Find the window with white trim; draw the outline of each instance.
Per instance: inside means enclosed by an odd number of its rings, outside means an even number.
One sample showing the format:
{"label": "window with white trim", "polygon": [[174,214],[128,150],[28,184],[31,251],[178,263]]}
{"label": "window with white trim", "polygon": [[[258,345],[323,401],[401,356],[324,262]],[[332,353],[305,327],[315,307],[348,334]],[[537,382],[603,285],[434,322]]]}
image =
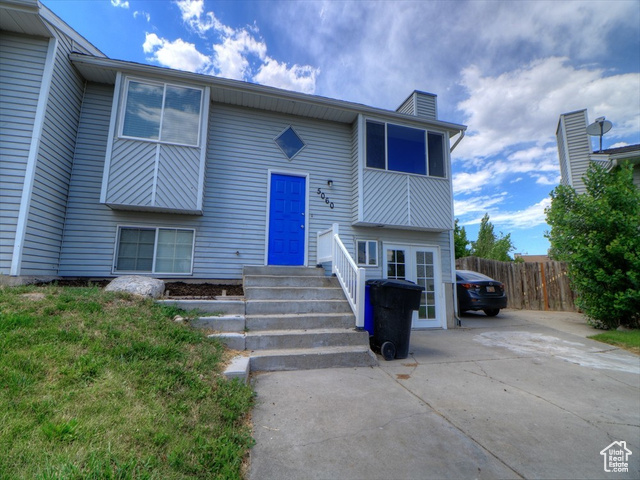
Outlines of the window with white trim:
{"label": "window with white trim", "polygon": [[128,79],[126,85],[126,89],[120,135],[125,137],[183,145],[194,146],[199,145],[199,138],[203,93],[202,89],[170,84]]}
{"label": "window with white trim", "polygon": [[358,265],[365,266],[378,266],[378,242],[375,240],[357,240],[356,244],[357,256],[357,261]]}
{"label": "window with white trim", "polygon": [[162,274],[191,274],[192,270],[193,253],[195,230],[191,229],[182,229],[155,227],[129,227],[122,226],[118,227],[114,268],[114,272],[142,272]]}
{"label": "window with white trim", "polygon": [[367,120],[366,125],[366,167],[436,177],[446,177],[444,146],[444,135],[418,128]]}

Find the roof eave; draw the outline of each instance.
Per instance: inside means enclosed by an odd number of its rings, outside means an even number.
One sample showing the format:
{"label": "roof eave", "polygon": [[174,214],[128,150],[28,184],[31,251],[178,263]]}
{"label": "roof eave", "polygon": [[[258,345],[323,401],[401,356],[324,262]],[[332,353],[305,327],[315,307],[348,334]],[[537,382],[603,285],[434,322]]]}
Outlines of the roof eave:
{"label": "roof eave", "polygon": [[[359,114],[397,120],[431,127],[446,131],[452,136],[466,130],[467,126],[405,114],[350,102],[285,90],[253,83],[155,66],[80,54],[71,54],[70,59],[83,74],[88,72],[88,68],[99,69],[110,74],[102,78],[102,82],[115,83],[115,77],[117,72],[134,75],[148,75],[167,78],[203,85],[207,85],[214,88],[253,94],[289,102],[297,102],[312,106],[317,106],[341,111],[353,117],[351,121]],[[92,80],[90,74],[88,79]]]}

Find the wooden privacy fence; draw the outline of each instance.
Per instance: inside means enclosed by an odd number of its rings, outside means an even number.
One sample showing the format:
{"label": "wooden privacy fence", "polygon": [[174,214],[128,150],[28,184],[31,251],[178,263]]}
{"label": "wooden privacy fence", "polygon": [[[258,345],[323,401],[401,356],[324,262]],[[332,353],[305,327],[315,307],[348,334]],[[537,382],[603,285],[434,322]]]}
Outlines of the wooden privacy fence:
{"label": "wooden privacy fence", "polygon": [[504,262],[475,257],[465,257],[456,260],[456,268],[462,270],[472,270],[486,275],[504,284],[508,299],[507,308],[538,310],[576,311],[574,292],[571,290],[567,273],[567,265],[563,262],[552,261],[541,263],[526,263]]}

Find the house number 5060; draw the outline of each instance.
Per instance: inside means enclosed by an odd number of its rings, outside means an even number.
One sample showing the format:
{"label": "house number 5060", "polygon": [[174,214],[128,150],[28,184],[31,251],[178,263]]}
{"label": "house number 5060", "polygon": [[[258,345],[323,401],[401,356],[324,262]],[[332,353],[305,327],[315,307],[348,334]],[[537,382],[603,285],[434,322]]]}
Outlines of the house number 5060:
{"label": "house number 5060", "polygon": [[329,197],[320,189],[322,188],[318,188],[317,191],[317,193],[324,202],[332,209],[334,209],[334,203],[330,201]]}

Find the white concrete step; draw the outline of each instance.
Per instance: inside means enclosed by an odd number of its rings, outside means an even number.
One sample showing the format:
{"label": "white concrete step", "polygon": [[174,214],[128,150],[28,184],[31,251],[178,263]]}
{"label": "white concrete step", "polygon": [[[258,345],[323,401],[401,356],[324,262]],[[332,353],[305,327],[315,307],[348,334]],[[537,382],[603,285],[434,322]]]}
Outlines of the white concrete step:
{"label": "white concrete step", "polygon": [[225,315],[221,316],[203,316],[195,318],[190,321],[190,325],[196,328],[212,330],[220,332],[243,332],[245,329],[245,319],[244,315]]}
{"label": "white concrete step", "polygon": [[280,287],[249,287],[245,288],[245,299],[248,300],[346,300],[343,290],[339,287],[296,287],[292,286]]}
{"label": "white concrete step", "polygon": [[243,284],[244,288],[259,287],[335,287],[340,288],[339,282],[336,277],[320,276],[316,275],[306,276],[289,276],[267,275],[248,275],[244,277]]}
{"label": "white concrete step", "polygon": [[309,349],[263,350],[252,352],[250,359],[250,371],[269,371],[302,370],[328,368],[351,367],[374,366],[378,364],[376,357],[367,346],[318,347]]}
{"label": "white concrete step", "polygon": [[320,314],[316,313],[290,314],[252,315],[246,316],[245,325],[248,331],[264,330],[293,329],[335,328],[351,328],[355,326],[355,316],[350,312],[348,313],[324,313]]}
{"label": "white concrete step", "polygon": [[325,270],[321,268],[298,266],[243,266],[243,276],[256,275],[266,275],[289,276],[325,276]]}
{"label": "white concrete step", "polygon": [[245,349],[250,350],[291,349],[326,347],[331,346],[368,345],[369,336],[366,331],[357,331],[353,328],[349,329],[340,328],[336,329],[324,328],[323,329],[301,330],[250,331],[245,334]]}
{"label": "white concrete step", "polygon": [[294,314],[317,313],[351,313],[352,311],[347,300],[250,300],[246,300],[246,315]]}

